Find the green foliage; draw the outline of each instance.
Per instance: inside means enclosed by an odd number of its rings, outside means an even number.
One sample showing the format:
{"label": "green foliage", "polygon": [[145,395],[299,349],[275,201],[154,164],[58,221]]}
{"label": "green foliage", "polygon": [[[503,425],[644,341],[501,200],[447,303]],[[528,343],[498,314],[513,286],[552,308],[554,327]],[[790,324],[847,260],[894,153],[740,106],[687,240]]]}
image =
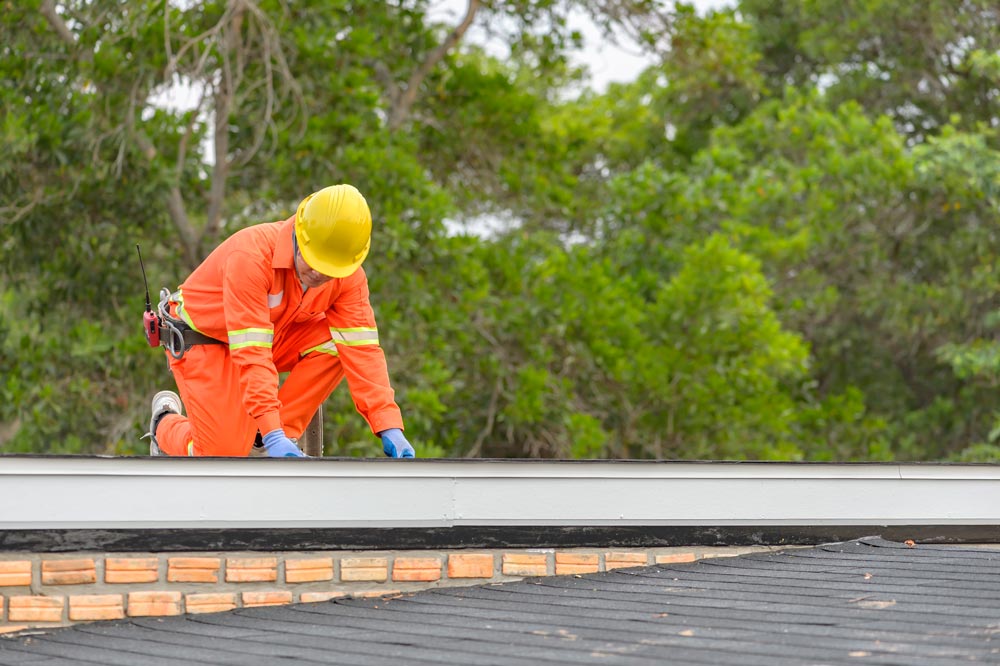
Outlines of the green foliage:
{"label": "green foliage", "polygon": [[1000,446],[993,444],[976,444],[965,449],[958,454],[951,457],[949,461],[965,463],[1000,463]]}
{"label": "green foliage", "polygon": [[691,5],[677,4],[678,15],[671,41],[670,57],[665,59],[660,73],[665,83],[653,104],[664,114],[674,135],[673,148],[689,158],[705,145],[709,132],[716,127],[736,124],[761,101],[767,92],[764,79],[758,69],[761,56],[752,43],[754,34],[750,26],[737,18],[734,10],[711,12],[703,16],[696,13]]}
{"label": "green foliage", "polygon": [[[652,345],[635,379],[647,395],[650,406],[661,405],[666,414],[660,416],[652,432],[663,435],[665,449],[674,457],[758,457],[769,458],[779,449],[798,458],[798,452],[787,442],[790,421],[794,416],[793,402],[782,384],[804,377],[808,352],[798,336],[783,331],[770,305],[771,291],[755,259],[734,249],[722,236],[712,235],[704,243],[687,247],[681,269],[653,296],[646,328],[651,331]],[[653,415],[652,411],[643,417],[647,422]]]}

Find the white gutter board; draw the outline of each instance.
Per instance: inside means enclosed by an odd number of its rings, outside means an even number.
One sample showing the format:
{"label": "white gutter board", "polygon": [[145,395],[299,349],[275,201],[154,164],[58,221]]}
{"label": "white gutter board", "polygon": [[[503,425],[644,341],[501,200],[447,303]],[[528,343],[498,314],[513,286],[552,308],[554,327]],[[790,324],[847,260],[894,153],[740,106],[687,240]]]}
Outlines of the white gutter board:
{"label": "white gutter board", "polygon": [[498,460],[208,459],[0,456],[0,529],[298,527],[330,528],[577,525],[597,526],[966,525],[1000,525],[1000,465],[873,464]]}

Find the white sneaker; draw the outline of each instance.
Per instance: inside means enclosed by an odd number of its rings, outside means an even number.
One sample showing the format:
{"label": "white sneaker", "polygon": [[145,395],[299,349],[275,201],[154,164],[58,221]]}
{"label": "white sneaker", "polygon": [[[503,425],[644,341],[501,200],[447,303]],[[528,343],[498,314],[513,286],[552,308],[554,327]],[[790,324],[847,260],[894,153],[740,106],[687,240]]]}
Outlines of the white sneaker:
{"label": "white sneaker", "polygon": [[169,412],[171,413],[182,414],[183,407],[179,397],[174,391],[164,390],[154,395],[151,405],[151,417],[149,434],[150,442],[150,456],[159,456],[166,455],[159,449],[155,435],[154,428],[157,424],[158,419],[165,413]]}

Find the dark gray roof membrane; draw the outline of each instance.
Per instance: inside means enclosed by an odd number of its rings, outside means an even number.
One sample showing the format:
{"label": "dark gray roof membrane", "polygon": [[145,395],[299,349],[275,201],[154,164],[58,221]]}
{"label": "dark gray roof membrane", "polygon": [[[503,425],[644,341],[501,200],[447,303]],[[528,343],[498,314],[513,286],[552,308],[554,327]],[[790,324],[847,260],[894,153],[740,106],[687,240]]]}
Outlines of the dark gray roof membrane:
{"label": "dark gray roof membrane", "polygon": [[382,665],[415,664],[691,664],[728,665],[871,664],[942,665],[963,662],[1000,664],[1000,550],[899,544],[873,537],[818,547],[619,570],[595,574],[532,578],[510,583],[436,589],[384,599],[350,599],[165,618],[89,623],[61,629],[0,637],[0,666],[223,664],[246,666],[282,663]]}

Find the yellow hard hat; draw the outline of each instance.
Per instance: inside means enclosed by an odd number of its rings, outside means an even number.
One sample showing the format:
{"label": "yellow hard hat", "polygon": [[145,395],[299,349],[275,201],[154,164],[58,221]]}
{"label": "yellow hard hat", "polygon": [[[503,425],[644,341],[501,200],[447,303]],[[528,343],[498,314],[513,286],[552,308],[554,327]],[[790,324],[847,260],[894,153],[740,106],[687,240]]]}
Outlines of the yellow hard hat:
{"label": "yellow hard hat", "polygon": [[369,252],[372,226],[371,214],[365,198],[355,187],[345,184],[339,184],[321,189],[305,198],[298,207],[295,218],[295,231],[299,250],[309,267],[327,276],[337,278],[347,277],[359,268]]}

